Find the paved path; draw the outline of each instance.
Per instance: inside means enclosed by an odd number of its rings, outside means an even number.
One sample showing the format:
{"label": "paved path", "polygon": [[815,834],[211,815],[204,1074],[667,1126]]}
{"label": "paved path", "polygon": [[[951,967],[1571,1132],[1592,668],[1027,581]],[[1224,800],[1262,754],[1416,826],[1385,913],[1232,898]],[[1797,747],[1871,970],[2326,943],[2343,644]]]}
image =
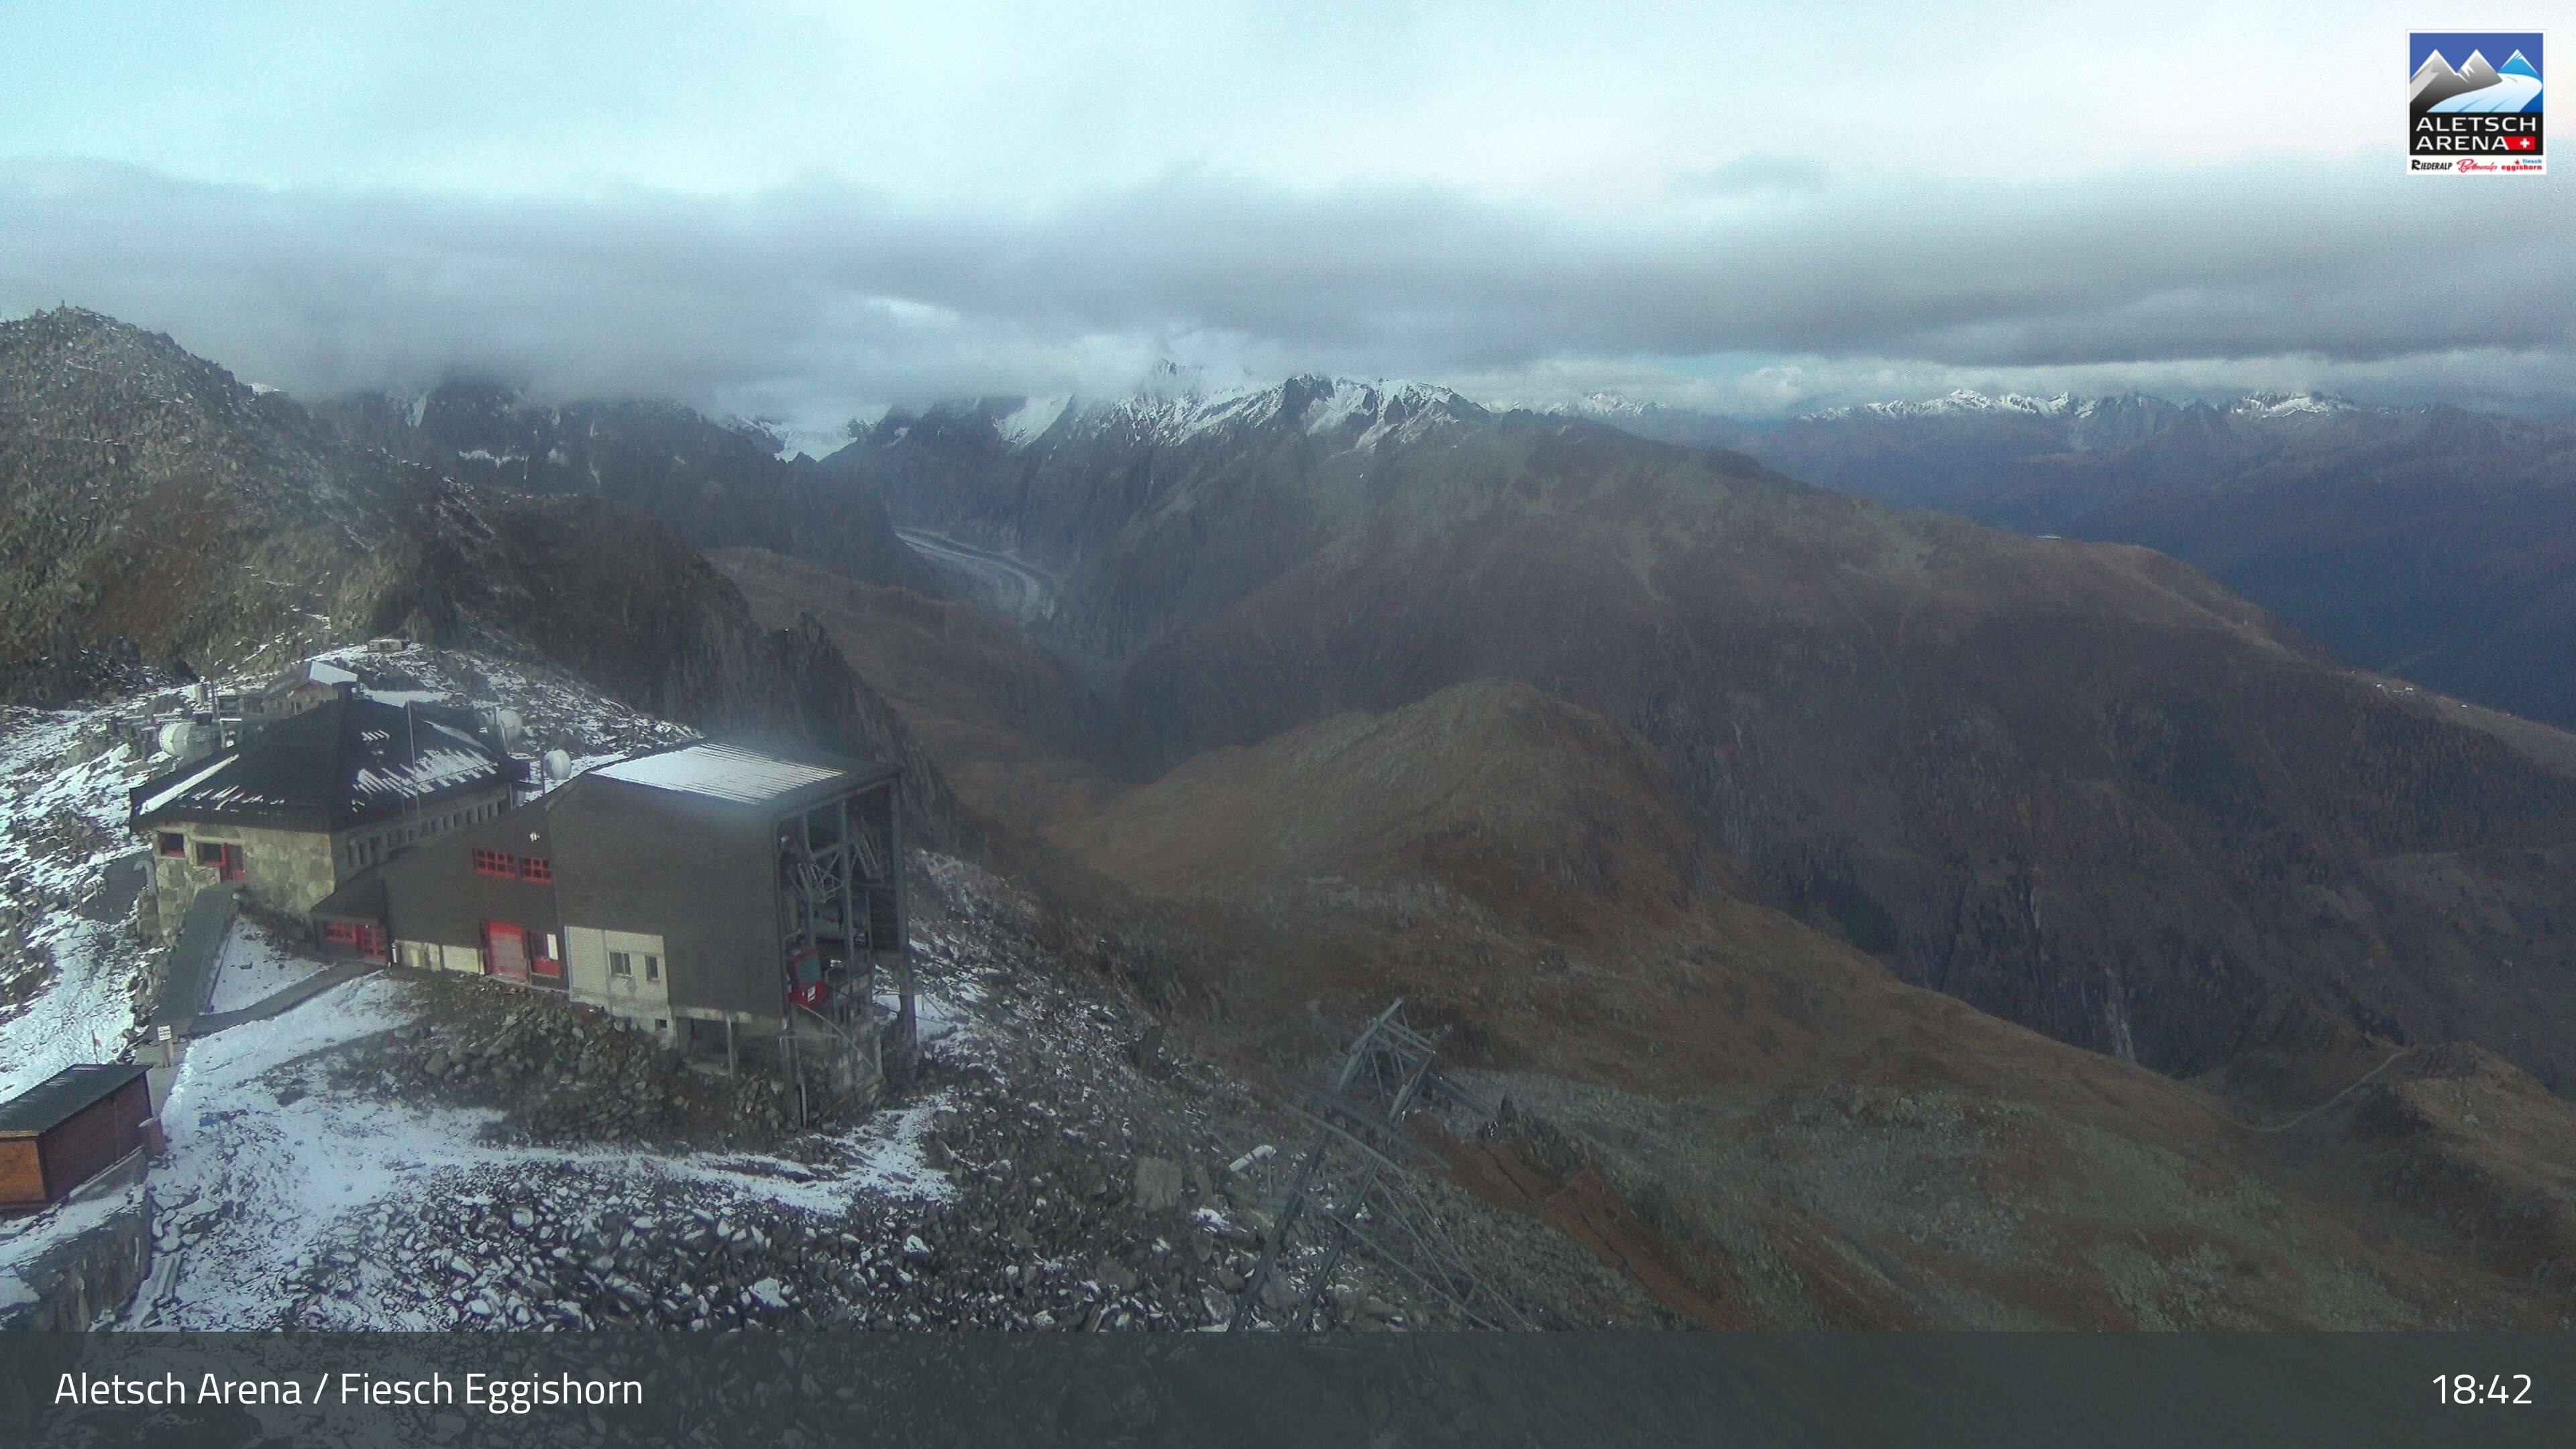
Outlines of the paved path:
{"label": "paved path", "polygon": [[184,913],[149,1024],[179,1026],[198,1016],[210,997],[216,973],[216,963],[234,917],[238,884],[225,881],[199,889]]}
{"label": "paved path", "polygon": [[204,1037],[243,1023],[271,1018],[341,984],[381,969],[384,963],[360,960],[342,962],[238,1010],[195,1017],[182,1028],[181,1034],[190,1037]]}

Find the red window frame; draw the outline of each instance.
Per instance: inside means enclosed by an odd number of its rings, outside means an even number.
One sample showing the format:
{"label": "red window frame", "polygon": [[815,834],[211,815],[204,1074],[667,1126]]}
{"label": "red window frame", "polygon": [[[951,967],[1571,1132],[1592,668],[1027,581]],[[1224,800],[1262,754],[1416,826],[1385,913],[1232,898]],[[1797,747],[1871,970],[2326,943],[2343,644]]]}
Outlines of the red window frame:
{"label": "red window frame", "polygon": [[477,875],[506,879],[514,878],[516,874],[511,857],[508,853],[484,848],[475,848],[472,853],[473,869]]}
{"label": "red window frame", "polygon": [[325,944],[344,947],[356,954],[369,957],[382,957],[386,954],[382,930],[373,923],[338,921],[325,921],[322,928],[322,936]]}
{"label": "red window frame", "polygon": [[530,882],[552,884],[550,857],[518,857],[518,873],[520,878]]}
{"label": "red window frame", "polygon": [[242,881],[245,877],[245,868],[240,847],[235,844],[200,841],[196,845],[195,864],[201,868],[216,868],[222,881]]}
{"label": "red window frame", "polygon": [[188,853],[186,837],[178,832],[157,832],[156,849],[159,856],[185,859]]}

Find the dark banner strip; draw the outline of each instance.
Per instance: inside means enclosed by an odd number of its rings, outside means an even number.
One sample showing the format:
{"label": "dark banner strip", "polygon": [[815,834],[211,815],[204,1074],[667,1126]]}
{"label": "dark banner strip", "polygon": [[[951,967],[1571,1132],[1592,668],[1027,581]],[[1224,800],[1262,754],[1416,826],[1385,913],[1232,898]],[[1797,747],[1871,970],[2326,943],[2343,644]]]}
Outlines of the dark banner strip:
{"label": "dark banner strip", "polygon": [[0,1442],[188,1449],[276,1444],[963,1445],[1465,1445],[2026,1446],[2565,1445],[2576,1441],[2576,1335],[2048,1334],[1803,1335],[1368,1334],[1295,1339],[1264,1335],[16,1335],[0,1339]]}

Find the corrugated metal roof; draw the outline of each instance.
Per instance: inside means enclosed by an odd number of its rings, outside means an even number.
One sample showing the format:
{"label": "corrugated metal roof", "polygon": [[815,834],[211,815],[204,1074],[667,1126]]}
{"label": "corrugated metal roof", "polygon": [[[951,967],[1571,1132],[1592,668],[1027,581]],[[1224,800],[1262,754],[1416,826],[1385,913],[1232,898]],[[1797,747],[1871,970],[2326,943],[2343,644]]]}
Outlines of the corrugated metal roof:
{"label": "corrugated metal roof", "polygon": [[705,742],[631,758],[590,770],[591,775],[649,787],[743,803],[761,803],[853,774],[849,770],[800,762],[740,746]]}
{"label": "corrugated metal roof", "polygon": [[147,1068],[139,1064],[88,1064],[69,1066],[0,1105],[0,1137],[23,1137],[39,1135],[146,1074]]}

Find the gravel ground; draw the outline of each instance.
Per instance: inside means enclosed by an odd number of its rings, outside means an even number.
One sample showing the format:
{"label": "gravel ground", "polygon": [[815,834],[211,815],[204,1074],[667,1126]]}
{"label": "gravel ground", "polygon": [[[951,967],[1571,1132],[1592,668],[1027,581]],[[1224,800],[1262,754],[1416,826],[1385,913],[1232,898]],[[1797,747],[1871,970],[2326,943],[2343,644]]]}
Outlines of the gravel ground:
{"label": "gravel ground", "polygon": [[[1072,968],[1041,946],[1037,909],[1003,882],[954,859],[923,863],[916,933],[925,1038],[923,1071],[872,1111],[820,1131],[798,1131],[766,1084],[704,1077],[645,1038],[571,1005],[493,982],[392,972],[194,1046],[171,1110],[175,1162],[155,1179],[164,1265],[130,1320],[165,1327],[475,1327],[1195,1329],[1225,1322],[1254,1268],[1274,1203],[1281,1119],[1253,1088],[1191,1053],[1107,983],[1096,960]],[[1538,1225],[1434,1185],[1427,1195],[1462,1242],[1534,1269],[1521,1291],[1536,1316],[1563,1318],[1549,1276],[1597,1298],[1605,1271]],[[1330,1321],[1353,1328],[1439,1326],[1447,1317],[1353,1254],[1330,1284]]]}

